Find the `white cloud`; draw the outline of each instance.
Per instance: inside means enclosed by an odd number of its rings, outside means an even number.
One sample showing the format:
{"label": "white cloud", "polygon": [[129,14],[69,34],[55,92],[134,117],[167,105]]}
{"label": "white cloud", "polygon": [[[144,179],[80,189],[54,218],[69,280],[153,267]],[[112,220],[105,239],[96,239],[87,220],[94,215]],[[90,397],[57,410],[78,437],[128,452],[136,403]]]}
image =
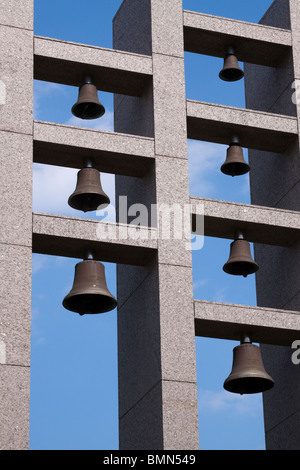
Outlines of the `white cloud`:
{"label": "white cloud", "polygon": [[100,118],[93,120],[83,120],[76,117],[72,115],[65,124],[67,125],[74,126],[83,127],[96,130],[113,131],[114,129],[114,113],[111,111],[106,109],[106,111],[104,115]]}
{"label": "white cloud", "polygon": [[205,287],[203,286],[207,285],[208,281],[207,279],[197,279],[199,280],[195,280],[193,284],[195,290],[196,289],[201,287]]}
{"label": "white cloud", "polygon": [[226,287],[222,287],[216,291],[215,295],[213,300],[217,302],[225,302],[229,299],[227,299],[228,288]]}
{"label": "white cloud", "polygon": [[188,140],[188,147],[189,168],[190,190],[190,194],[197,196],[200,195],[203,197],[213,197],[216,188],[215,177],[216,172],[219,172],[222,164],[225,160],[227,146],[219,144],[212,144],[207,142]]}
{"label": "white cloud", "polygon": [[33,209],[35,212],[58,213],[65,213],[69,215],[73,214],[73,210],[67,205],[68,198],[75,188],[78,170],[74,169],[38,164],[34,164],[33,171]]}
{"label": "white cloud", "polygon": [[241,395],[230,393],[225,390],[219,391],[213,391],[200,388],[198,390],[198,407],[201,412],[215,412],[213,413],[228,412],[242,415],[249,414],[255,414],[261,405],[261,394]]}
{"label": "white cloud", "polygon": [[[50,165],[34,164],[33,169],[33,211],[47,213],[72,216],[77,217],[92,218],[91,216],[95,217],[96,213],[84,213],[71,208],[68,204],[68,199],[75,189],[77,180],[78,169],[59,167]],[[104,192],[109,195],[111,201],[111,205],[114,206],[114,199],[115,189],[114,185],[115,179],[113,174],[101,173],[101,182]],[[112,220],[113,213],[110,209],[109,219],[105,220]]]}
{"label": "white cloud", "polygon": [[34,80],[34,94],[33,113],[34,119],[39,119],[39,115],[41,106],[41,100],[46,97],[48,97],[54,93],[65,93],[66,88],[63,85],[55,83],[42,81]]}
{"label": "white cloud", "polygon": [[[86,213],[80,212],[73,209],[68,205],[68,199],[76,187],[78,169],[59,167],[50,165],[34,164],[33,169],[33,211],[40,212],[64,215],[76,216],[88,218],[95,217],[95,213]],[[87,121],[79,119],[73,116],[65,123],[66,125],[90,128],[97,130],[102,130],[113,131],[113,112],[106,110],[105,115],[100,119],[92,121]],[[110,198],[112,207],[114,206],[115,194],[115,178],[113,174],[101,173],[101,182],[104,192],[106,192]],[[36,95],[38,106],[39,95],[50,93],[60,85],[48,84],[41,86],[38,81],[36,85],[37,89]],[[106,220],[114,220],[114,214],[110,207],[109,214]]]}
{"label": "white cloud", "polygon": [[[42,109],[44,112],[46,107],[51,108],[53,99],[55,96],[59,95],[62,102],[62,106],[64,106],[64,100],[72,97],[72,87],[65,85],[49,82],[34,80],[34,119],[38,119]],[[93,120],[83,120],[71,115],[64,124],[72,126],[76,126],[98,130],[114,131],[114,113],[110,109],[106,108],[105,114],[100,118]],[[60,113],[58,109],[56,113]]]}
{"label": "white cloud", "polygon": [[35,274],[46,267],[47,259],[45,256],[40,255],[33,253],[32,260],[32,272],[33,276]]}

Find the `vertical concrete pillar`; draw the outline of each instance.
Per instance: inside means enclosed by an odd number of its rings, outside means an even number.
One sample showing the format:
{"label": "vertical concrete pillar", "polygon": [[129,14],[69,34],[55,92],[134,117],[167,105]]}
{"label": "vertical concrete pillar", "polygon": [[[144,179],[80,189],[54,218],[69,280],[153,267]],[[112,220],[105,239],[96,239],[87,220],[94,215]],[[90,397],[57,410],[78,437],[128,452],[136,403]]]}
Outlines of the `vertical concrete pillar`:
{"label": "vertical concrete pillar", "polygon": [[[299,33],[300,8],[298,0],[275,0],[260,22],[263,24],[291,30],[293,46],[277,68],[262,67],[246,64],[245,68],[246,92],[246,103],[248,108],[294,116],[299,120],[300,102],[296,103],[295,81],[300,78]],[[300,449],[300,439],[298,430],[300,425],[300,366],[292,363],[292,349],[283,347],[262,345],[265,367],[275,380],[276,384],[272,390],[264,394],[264,412],[267,449]],[[255,204],[299,211],[300,207],[300,159],[299,138],[282,154],[267,153],[254,150],[249,150],[251,191],[252,204]],[[299,243],[289,248],[260,245],[255,245],[255,259],[261,267],[256,277],[257,289],[257,301],[259,306],[300,311],[300,247]]]}
{"label": "vertical concrete pillar", "polygon": [[118,285],[119,385],[120,449],[198,449],[198,423],[192,271],[190,237],[184,234],[183,221],[179,224],[182,236],[175,235],[176,228],[172,222],[170,232],[168,226],[169,215],[173,219],[174,210],[180,217],[189,201],[184,63],[183,40],[182,0],[124,0],[114,20],[114,48],[151,55],[153,60],[153,82],[140,98],[115,97],[115,130],[149,136],[155,138],[155,166],[144,179],[116,177],[116,197],[127,196],[129,205],[133,203],[143,203],[150,211],[156,203],[155,217],[147,222],[157,226],[158,236],[158,255],[147,268],[118,267]]}
{"label": "vertical concrete pillar", "polygon": [[1,189],[0,258],[0,428],[0,448],[7,450],[20,450],[27,449],[29,444],[29,403],[30,381],[30,329],[31,307],[31,272],[32,204],[32,164],[33,56],[33,0],[0,2],[0,46],[1,51],[0,68],[0,112],[1,162],[0,185]]}

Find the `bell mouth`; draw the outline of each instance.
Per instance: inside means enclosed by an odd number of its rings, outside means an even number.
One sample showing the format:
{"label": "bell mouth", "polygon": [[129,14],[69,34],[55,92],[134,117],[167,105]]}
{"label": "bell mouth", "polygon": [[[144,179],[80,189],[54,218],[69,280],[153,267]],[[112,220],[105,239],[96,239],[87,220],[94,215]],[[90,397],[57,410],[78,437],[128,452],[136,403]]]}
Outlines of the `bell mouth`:
{"label": "bell mouth", "polygon": [[262,360],[260,347],[252,344],[249,338],[247,337],[242,340],[240,345],[234,348],[233,353],[233,358],[232,371],[223,384],[223,388],[229,392],[236,393],[241,395],[246,394],[252,394],[264,392],[271,389],[274,385],[274,381],[270,375],[265,371]]}
{"label": "bell mouth", "polygon": [[72,195],[69,197],[68,204],[73,208],[77,210],[82,210],[83,212],[94,211],[98,209],[101,205],[101,209],[105,208],[110,204],[110,200],[107,196],[94,193],[84,193],[82,194]]}
{"label": "bell mouth", "polygon": [[270,379],[263,377],[251,376],[235,378],[231,376],[231,379],[227,382],[226,380],[224,383],[224,389],[232,393],[236,393],[241,395],[246,394],[252,394],[261,393],[270,390],[274,386],[274,382]]}
{"label": "bell mouth", "polygon": [[93,314],[104,313],[113,310],[117,306],[117,302],[115,298],[104,295],[98,294],[82,294],[74,295],[68,298],[68,295],[63,301],[63,305],[65,309],[81,314],[79,315],[89,314]]}
{"label": "bell mouth", "polygon": [[244,77],[244,73],[243,70],[234,68],[226,68],[228,69],[224,69],[219,73],[219,77],[224,81],[230,82],[234,82],[240,80]]}
{"label": "bell mouth", "polygon": [[104,106],[100,103],[86,102],[80,102],[82,103],[77,103],[73,106],[71,111],[76,117],[87,120],[90,120],[98,118],[104,115],[105,111],[105,110]]}
{"label": "bell mouth", "polygon": [[225,174],[231,176],[238,176],[243,175],[249,172],[250,168],[248,164],[247,163],[237,162],[233,162],[227,163],[225,162],[221,167],[221,171]]}
{"label": "bell mouth", "polygon": [[233,262],[226,263],[223,267],[224,272],[228,274],[247,277],[247,275],[253,274],[258,271],[259,267],[258,266],[254,261],[250,262],[244,261],[236,261],[238,262],[231,261]]}

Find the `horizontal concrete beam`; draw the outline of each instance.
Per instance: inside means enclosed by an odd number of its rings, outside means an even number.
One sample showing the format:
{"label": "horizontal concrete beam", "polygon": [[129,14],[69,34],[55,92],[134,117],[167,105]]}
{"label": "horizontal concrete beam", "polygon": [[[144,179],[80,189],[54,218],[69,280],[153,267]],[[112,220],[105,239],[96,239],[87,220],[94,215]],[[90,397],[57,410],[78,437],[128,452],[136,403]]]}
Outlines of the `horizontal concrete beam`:
{"label": "horizontal concrete beam", "polygon": [[152,78],[152,57],[126,52],[92,46],[36,36],[34,38],[34,78],[40,80],[74,86],[80,86],[84,75],[91,75],[94,83],[99,90],[121,94],[136,96],[140,96],[145,88]]}
{"label": "horizontal concrete beam", "polygon": [[243,334],[248,334],[253,342],[265,344],[270,344],[286,346],[291,346],[294,340],[300,340],[300,312],[231,304],[194,300],[195,324],[195,335],[199,336],[240,341]]}
{"label": "horizontal concrete beam", "polygon": [[96,259],[106,262],[134,265],[146,265],[156,256],[157,246],[157,240],[155,240],[155,229],[142,228],[107,222],[46,214],[37,213],[33,213],[33,252],[43,254],[83,259],[86,255],[88,251],[91,251]]}
{"label": "horizontal concrete beam", "polygon": [[187,124],[188,138],[192,139],[225,144],[229,144],[233,134],[239,136],[242,147],[279,153],[284,152],[288,147],[298,136],[298,132],[297,119],[293,117],[227,106],[196,101],[191,100],[187,100]]}
{"label": "horizontal concrete beam", "polygon": [[300,241],[300,212],[272,208],[268,207],[251,205],[203,198],[191,197],[190,200],[193,216],[193,227],[201,227],[201,223],[196,224],[196,219],[197,205],[199,214],[204,213],[204,235],[219,238],[230,239],[234,239],[237,231],[242,231],[246,239],[250,242],[281,246],[291,246]]}
{"label": "horizontal concrete beam", "polygon": [[142,177],[149,169],[154,162],[154,140],[150,138],[82,128],[39,121],[34,121],[33,136],[34,134],[33,153],[33,159],[35,163],[40,163],[81,169],[84,165],[85,159],[90,158],[94,159],[95,167],[100,171],[121,175]]}
{"label": "horizontal concrete beam", "polygon": [[291,35],[291,31],[263,25],[251,23],[194,12],[184,11],[184,46],[186,51],[219,57],[223,57],[227,46],[234,46],[239,61],[274,67],[280,64],[281,60],[291,49],[292,42]]}

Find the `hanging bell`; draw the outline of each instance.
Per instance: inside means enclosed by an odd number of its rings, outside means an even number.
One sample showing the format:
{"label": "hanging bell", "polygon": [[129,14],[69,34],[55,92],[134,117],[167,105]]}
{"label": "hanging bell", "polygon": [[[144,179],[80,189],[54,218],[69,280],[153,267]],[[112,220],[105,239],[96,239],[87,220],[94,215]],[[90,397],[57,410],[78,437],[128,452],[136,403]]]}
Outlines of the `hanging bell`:
{"label": "hanging bell", "polygon": [[226,273],[233,275],[241,275],[245,277],[258,271],[259,267],[256,262],[252,259],[249,242],[243,239],[243,237],[240,233],[235,240],[231,243],[230,250],[230,255],[228,261],[224,264],[223,269]]}
{"label": "hanging bell", "polygon": [[245,394],[251,394],[264,392],[270,389],[274,386],[274,381],[270,375],[265,370],[262,360],[261,351],[260,347],[252,344],[248,338],[244,342],[242,341],[240,345],[234,348],[233,353],[233,361],[232,370],[230,374],[223,384],[224,389],[232,393]]}
{"label": "hanging bell", "polygon": [[108,290],[105,277],[105,269],[103,264],[93,259],[87,259],[76,264],[75,269],[75,275],[72,289],[65,297],[63,301],[63,306],[68,310],[79,313],[80,315],[89,314],[94,314],[107,312],[113,309],[117,306],[117,302],[113,295]]}
{"label": "hanging bell", "polygon": [[97,89],[95,85],[93,85],[91,77],[87,76],[84,78],[82,86],[79,89],[78,100],[73,106],[71,112],[77,117],[83,119],[95,119],[101,117],[105,112],[104,106],[100,103],[98,98]]}
{"label": "hanging bell", "polygon": [[100,205],[102,209],[106,207],[110,204],[110,200],[103,190],[101,184],[99,171],[96,169],[91,167],[87,167],[80,170],[77,175],[77,184],[74,192],[70,196],[68,200],[68,204],[73,208],[85,212],[97,210]]}
{"label": "hanging bell", "polygon": [[221,171],[225,174],[233,177],[245,174],[250,171],[250,166],[245,162],[243,154],[243,150],[239,143],[239,138],[233,138],[228,149],[227,148],[227,153],[226,160],[221,167]]}
{"label": "hanging bell", "polygon": [[238,81],[244,77],[244,73],[243,71],[239,66],[237,58],[235,55],[235,52],[233,47],[228,47],[225,54],[224,63],[223,69],[220,71],[219,76],[222,80],[230,82]]}

